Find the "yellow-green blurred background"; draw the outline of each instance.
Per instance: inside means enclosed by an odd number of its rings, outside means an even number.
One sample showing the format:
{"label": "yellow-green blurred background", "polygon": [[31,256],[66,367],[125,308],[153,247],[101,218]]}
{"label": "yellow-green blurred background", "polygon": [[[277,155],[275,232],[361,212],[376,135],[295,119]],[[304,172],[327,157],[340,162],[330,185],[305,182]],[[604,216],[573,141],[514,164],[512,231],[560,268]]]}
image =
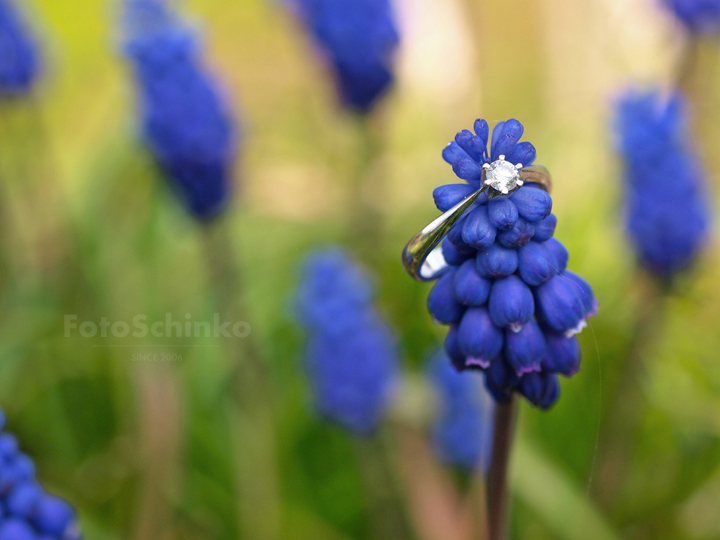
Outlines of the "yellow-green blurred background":
{"label": "yellow-green blurred background", "polygon": [[[100,0],[24,0],[22,7],[40,39],[46,64],[42,82],[30,98],[0,103],[0,171],[2,178],[2,287],[0,299],[0,404],[24,449],[36,460],[41,482],[76,505],[87,539],[374,539],[372,492],[363,481],[363,459],[351,437],[314,417],[302,366],[302,337],[293,320],[291,307],[299,263],[308,249],[344,239],[351,179],[362,144],[355,119],[338,108],[331,80],[305,34],[280,3],[269,0],[193,0],[178,6],[203,32],[207,62],[222,83],[243,126],[233,202],[224,218],[244,277],[248,320],[267,376],[259,405],[248,413],[235,398],[234,362],[212,343],[195,340],[132,343],[64,336],[64,315],[77,314],[79,320],[131,320],[135,314],[211,319],[214,308],[201,231],[160,179],[139,137],[132,74],[118,52],[120,3]],[[437,214],[430,192],[456,179],[439,153],[455,133],[481,117],[494,122],[517,117],[553,176],[557,236],[571,252],[570,267],[593,284],[601,309],[582,336],[583,370],[563,384],[561,401],[548,413],[523,404],[512,468],[512,537],[520,539],[720,539],[720,279],[716,237],[670,295],[652,304],[653,284],[637,267],[623,232],[621,170],[613,150],[612,101],[628,84],[670,86],[688,38],[656,0],[395,0],[402,38],[395,87],[372,115],[384,143],[362,193],[382,216],[383,234],[373,261],[364,261],[375,273],[381,310],[398,335],[408,380],[380,444],[391,479],[399,475],[403,457],[393,426],[424,414],[427,390],[420,381],[426,356],[446,332],[432,323],[423,306],[429,288],[406,277],[398,259],[405,241]],[[718,43],[700,43],[692,121],[715,201],[720,188]],[[132,354],[150,351],[183,355],[180,362],[135,361]],[[638,319],[654,313],[652,327],[637,339]],[[408,538],[425,538],[410,522]],[[392,500],[403,513],[407,502]]]}

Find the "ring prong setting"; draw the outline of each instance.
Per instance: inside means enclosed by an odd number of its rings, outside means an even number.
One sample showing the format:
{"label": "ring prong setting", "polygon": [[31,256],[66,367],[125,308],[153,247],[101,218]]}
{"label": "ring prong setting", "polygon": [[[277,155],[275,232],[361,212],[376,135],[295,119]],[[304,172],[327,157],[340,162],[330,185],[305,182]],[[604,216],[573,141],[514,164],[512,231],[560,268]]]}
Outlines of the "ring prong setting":
{"label": "ring prong setting", "polygon": [[513,164],[505,160],[505,155],[500,155],[498,159],[492,163],[483,165],[483,176],[484,184],[493,189],[496,194],[508,195],[511,192],[519,188],[522,184],[520,180],[520,171],[523,167],[521,163]]}

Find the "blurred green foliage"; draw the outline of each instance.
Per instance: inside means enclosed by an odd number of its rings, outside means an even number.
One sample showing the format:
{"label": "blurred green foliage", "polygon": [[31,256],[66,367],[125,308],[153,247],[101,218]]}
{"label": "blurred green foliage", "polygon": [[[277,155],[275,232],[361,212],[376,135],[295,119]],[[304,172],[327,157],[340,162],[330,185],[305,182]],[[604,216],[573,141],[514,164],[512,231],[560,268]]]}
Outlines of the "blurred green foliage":
{"label": "blurred green foliage", "polygon": [[[570,266],[594,286],[601,312],[582,335],[583,370],[564,384],[561,402],[547,414],[523,405],[513,477],[513,537],[527,539],[707,539],[720,537],[720,331],[720,278],[716,240],[703,259],[652,312],[651,331],[637,348],[638,321],[655,295],[650,280],[638,271],[622,233],[620,169],[612,158],[610,102],[626,80],[661,80],[671,70],[674,30],[651,6],[630,7],[603,1],[576,6],[560,1],[490,0],[440,3],[406,0],[399,2],[406,36],[398,86],[373,119],[384,133],[384,146],[370,173],[366,196],[382,217],[382,237],[367,263],[375,270],[383,313],[397,331],[408,373],[420,373],[427,353],[442,338],[443,330],[432,325],[423,305],[429,288],[406,277],[398,260],[404,242],[434,214],[431,189],[455,178],[439,153],[454,133],[482,115],[491,122],[518,116],[556,180],[557,236],[571,252]],[[117,2],[32,0],[30,7],[48,59],[42,87],[29,100],[0,103],[1,254],[0,404],[47,487],[77,505],[87,538],[243,538],[255,507],[241,509],[242,460],[256,426],[232,397],[234,361],[212,339],[134,340],[64,337],[64,316],[131,321],[135,315],[211,320],[215,307],[201,229],[181,209],[137,138],[132,81],[117,52]],[[374,539],[372,506],[356,444],[344,433],[319,421],[312,413],[302,367],[302,338],[291,318],[298,263],[309,248],[347,239],[349,181],[361,143],[356,123],[336,108],[331,84],[304,36],[278,4],[261,0],[196,0],[186,3],[204,30],[209,58],[245,125],[234,203],[225,219],[243,275],[249,321],[269,379],[265,404],[272,410],[274,454],[266,456],[275,478],[260,478],[279,505],[259,538]],[[400,456],[391,425],[379,440],[392,478]],[[133,361],[133,354],[150,351],[182,355],[182,362]],[[645,32],[650,44],[630,52],[633,25]],[[487,22],[501,18],[523,29],[509,34]],[[705,100],[717,104],[718,77]],[[425,39],[439,52],[428,55]]]}

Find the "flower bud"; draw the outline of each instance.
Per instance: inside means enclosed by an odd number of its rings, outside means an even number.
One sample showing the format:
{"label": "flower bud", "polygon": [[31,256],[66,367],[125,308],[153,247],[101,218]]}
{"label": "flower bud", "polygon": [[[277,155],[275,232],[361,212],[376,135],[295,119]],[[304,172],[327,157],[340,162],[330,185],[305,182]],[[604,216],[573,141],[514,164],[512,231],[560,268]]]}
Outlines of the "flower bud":
{"label": "flower bud", "polygon": [[18,443],[16,438],[12,435],[8,433],[2,433],[0,436],[0,459],[8,459],[15,456],[19,449]]}
{"label": "flower bud", "polygon": [[534,320],[530,320],[517,332],[510,330],[505,330],[504,356],[519,377],[527,373],[532,372],[540,371],[541,367],[541,363],[546,351],[545,341],[542,333],[538,325]]}
{"label": "flower bud", "polygon": [[486,120],[482,119],[476,119],[473,125],[473,128],[477,136],[482,140],[485,151],[484,150],[484,155],[487,159],[487,143],[489,139],[490,133],[489,125]]}
{"label": "flower bud", "polygon": [[467,181],[474,185],[479,184],[482,178],[482,171],[481,166],[470,158],[463,152],[464,157],[463,157],[452,163],[453,170],[458,177]]}
{"label": "flower bud", "polygon": [[491,161],[497,161],[500,155],[511,156],[524,132],[524,127],[520,122],[514,119],[511,119],[507,121],[498,123],[493,130],[491,148]]}
{"label": "flower bud", "polygon": [[576,291],[582,302],[586,319],[596,314],[598,309],[598,303],[595,297],[591,285],[581,277],[573,272],[565,270],[562,275],[574,283],[577,287]]}
{"label": "flower bud", "polygon": [[[585,310],[576,285],[570,280],[561,275],[557,275],[535,289],[535,298],[538,308],[539,315],[543,323],[555,331],[573,333],[580,330],[585,318]],[[492,302],[492,290],[491,297]]]}
{"label": "flower bud", "polygon": [[560,396],[561,390],[559,380],[557,375],[547,374],[547,388],[545,393],[539,404],[539,407],[546,410],[552,407],[556,403]]}
{"label": "flower bud", "polygon": [[486,381],[486,387],[499,403],[507,400],[519,382],[518,376],[508,363],[501,356],[492,361],[490,367],[485,371]]}
{"label": "flower bud", "polygon": [[504,246],[510,248],[517,248],[525,246],[530,241],[534,234],[535,229],[533,224],[520,216],[513,226],[509,230],[498,231],[497,236],[497,240]]}
{"label": "flower bud", "polygon": [[454,266],[460,265],[470,257],[473,255],[470,253],[464,253],[458,250],[450,241],[448,237],[445,237],[441,243],[442,253],[445,260],[449,265]]}
{"label": "flower bud", "polygon": [[486,141],[467,130],[463,130],[458,132],[455,138],[455,141],[460,148],[475,162],[480,162],[484,160],[486,156]]}
{"label": "flower bud", "polygon": [[542,244],[554,255],[557,264],[556,269],[557,273],[561,273],[565,271],[569,258],[569,254],[566,248],[555,238],[551,238]]}
{"label": "flower bud", "polygon": [[0,525],[0,540],[36,540],[37,536],[33,528],[24,521],[15,518],[11,518],[2,522]]}
{"label": "flower bud", "polygon": [[35,481],[27,481],[17,485],[10,493],[6,500],[6,510],[12,515],[24,518],[28,518],[34,513],[36,506],[42,495],[42,489]]}
{"label": "flower bud", "polygon": [[441,276],[432,289],[428,297],[427,304],[428,309],[435,321],[442,324],[452,324],[458,322],[465,311],[465,307],[456,300],[453,294],[453,281],[455,269],[447,272]]}
{"label": "flower bud", "polygon": [[519,331],[523,325],[532,319],[534,310],[534,303],[532,293],[526,284],[514,274],[505,278],[497,280],[493,283],[489,298],[489,313],[495,325],[502,328],[509,328],[515,331]]}
{"label": "flower bud", "polygon": [[567,337],[562,333],[546,330],[544,333],[546,348],[545,354],[542,360],[542,368],[552,373],[560,373],[568,377],[575,373],[579,370],[581,353],[579,344],[576,336]]}
{"label": "flower bud", "polygon": [[33,520],[36,527],[42,532],[46,534],[58,537],[64,534],[72,524],[74,520],[74,515],[72,509],[66,502],[59,498],[49,495],[44,495],[37,504],[36,513]]}
{"label": "flower bud", "polygon": [[526,167],[530,165],[534,162],[536,155],[536,151],[533,145],[528,142],[519,142],[513,151],[506,159],[513,164],[520,164]]}
{"label": "flower bud", "polygon": [[452,141],[446,145],[442,152],[442,156],[445,161],[452,166],[457,162],[462,159],[468,159],[469,157],[464,150],[459,147],[456,142]]}
{"label": "flower bud", "polygon": [[465,305],[470,306],[480,306],[486,303],[488,298],[491,285],[491,281],[479,275],[475,267],[475,260],[466,260],[458,269],[455,273],[453,283],[453,292],[456,300]]}
{"label": "flower bud", "polygon": [[557,274],[557,261],[553,253],[543,244],[531,241],[523,248],[518,251],[518,273],[525,283],[531,286],[537,286],[545,282]]}
{"label": "flower bud", "polygon": [[483,368],[487,368],[492,360],[501,352],[503,341],[503,335],[501,330],[494,325],[485,307],[472,307],[466,311],[458,328],[458,341],[460,348],[466,357],[465,363],[467,367],[476,366]]}
{"label": "flower bud", "polygon": [[519,218],[518,210],[511,200],[505,197],[501,197],[488,201],[488,216],[490,223],[498,229],[503,230],[509,229],[513,227]]}
{"label": "flower bud", "polygon": [[558,379],[555,375],[543,373],[529,373],[522,377],[519,384],[519,390],[530,402],[544,409],[551,407],[556,402],[559,397],[560,388]]}
{"label": "flower bud", "polygon": [[485,250],[478,252],[476,260],[476,269],[481,276],[488,278],[500,278],[508,276],[514,273],[518,266],[518,257],[517,250],[503,247],[495,243],[493,246]]}
{"label": "flower bud", "polygon": [[467,215],[465,215],[458,220],[448,233],[446,237],[448,241],[452,244],[455,249],[461,253],[472,254],[477,254],[477,249],[466,243],[462,238],[462,231]]}
{"label": "flower bud", "polygon": [[465,220],[462,230],[462,238],[464,242],[478,249],[483,249],[491,246],[495,240],[497,229],[489,222],[487,206],[479,206],[470,213]]}
{"label": "flower bud", "polygon": [[519,215],[525,219],[532,222],[538,222],[548,217],[552,209],[552,200],[550,196],[547,192],[533,184],[529,184],[524,186],[511,195],[510,200],[514,203],[517,208]]}
{"label": "flower bud", "polygon": [[444,348],[452,363],[454,368],[458,371],[463,371],[468,368],[465,363],[465,355],[460,348],[458,340],[458,325],[454,325],[450,327],[444,343]]}
{"label": "flower bud", "polygon": [[433,196],[436,206],[441,212],[445,212],[472,194],[475,190],[469,184],[451,184],[440,186],[433,191]]}
{"label": "flower bud", "polygon": [[539,242],[543,242],[553,237],[557,223],[557,217],[553,214],[550,215],[534,224],[535,230],[533,241]]}

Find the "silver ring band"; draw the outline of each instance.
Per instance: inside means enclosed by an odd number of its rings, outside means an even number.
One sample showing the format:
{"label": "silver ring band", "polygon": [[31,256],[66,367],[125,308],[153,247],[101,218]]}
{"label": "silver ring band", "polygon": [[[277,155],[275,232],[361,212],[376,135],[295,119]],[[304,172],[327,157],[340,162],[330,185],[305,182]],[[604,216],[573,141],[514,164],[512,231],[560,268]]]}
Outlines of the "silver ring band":
{"label": "silver ring band", "polygon": [[[434,279],[448,267],[447,263],[444,258],[439,244],[448,233],[452,227],[483,192],[489,189],[488,198],[493,198],[504,194],[491,188],[486,184],[485,169],[483,169],[481,188],[458,203],[433,221],[412,237],[403,250],[402,259],[406,271],[415,279],[421,281],[429,281]],[[521,168],[519,172],[520,181],[535,183],[549,193],[552,186],[552,181],[549,171],[543,166],[536,165]]]}

